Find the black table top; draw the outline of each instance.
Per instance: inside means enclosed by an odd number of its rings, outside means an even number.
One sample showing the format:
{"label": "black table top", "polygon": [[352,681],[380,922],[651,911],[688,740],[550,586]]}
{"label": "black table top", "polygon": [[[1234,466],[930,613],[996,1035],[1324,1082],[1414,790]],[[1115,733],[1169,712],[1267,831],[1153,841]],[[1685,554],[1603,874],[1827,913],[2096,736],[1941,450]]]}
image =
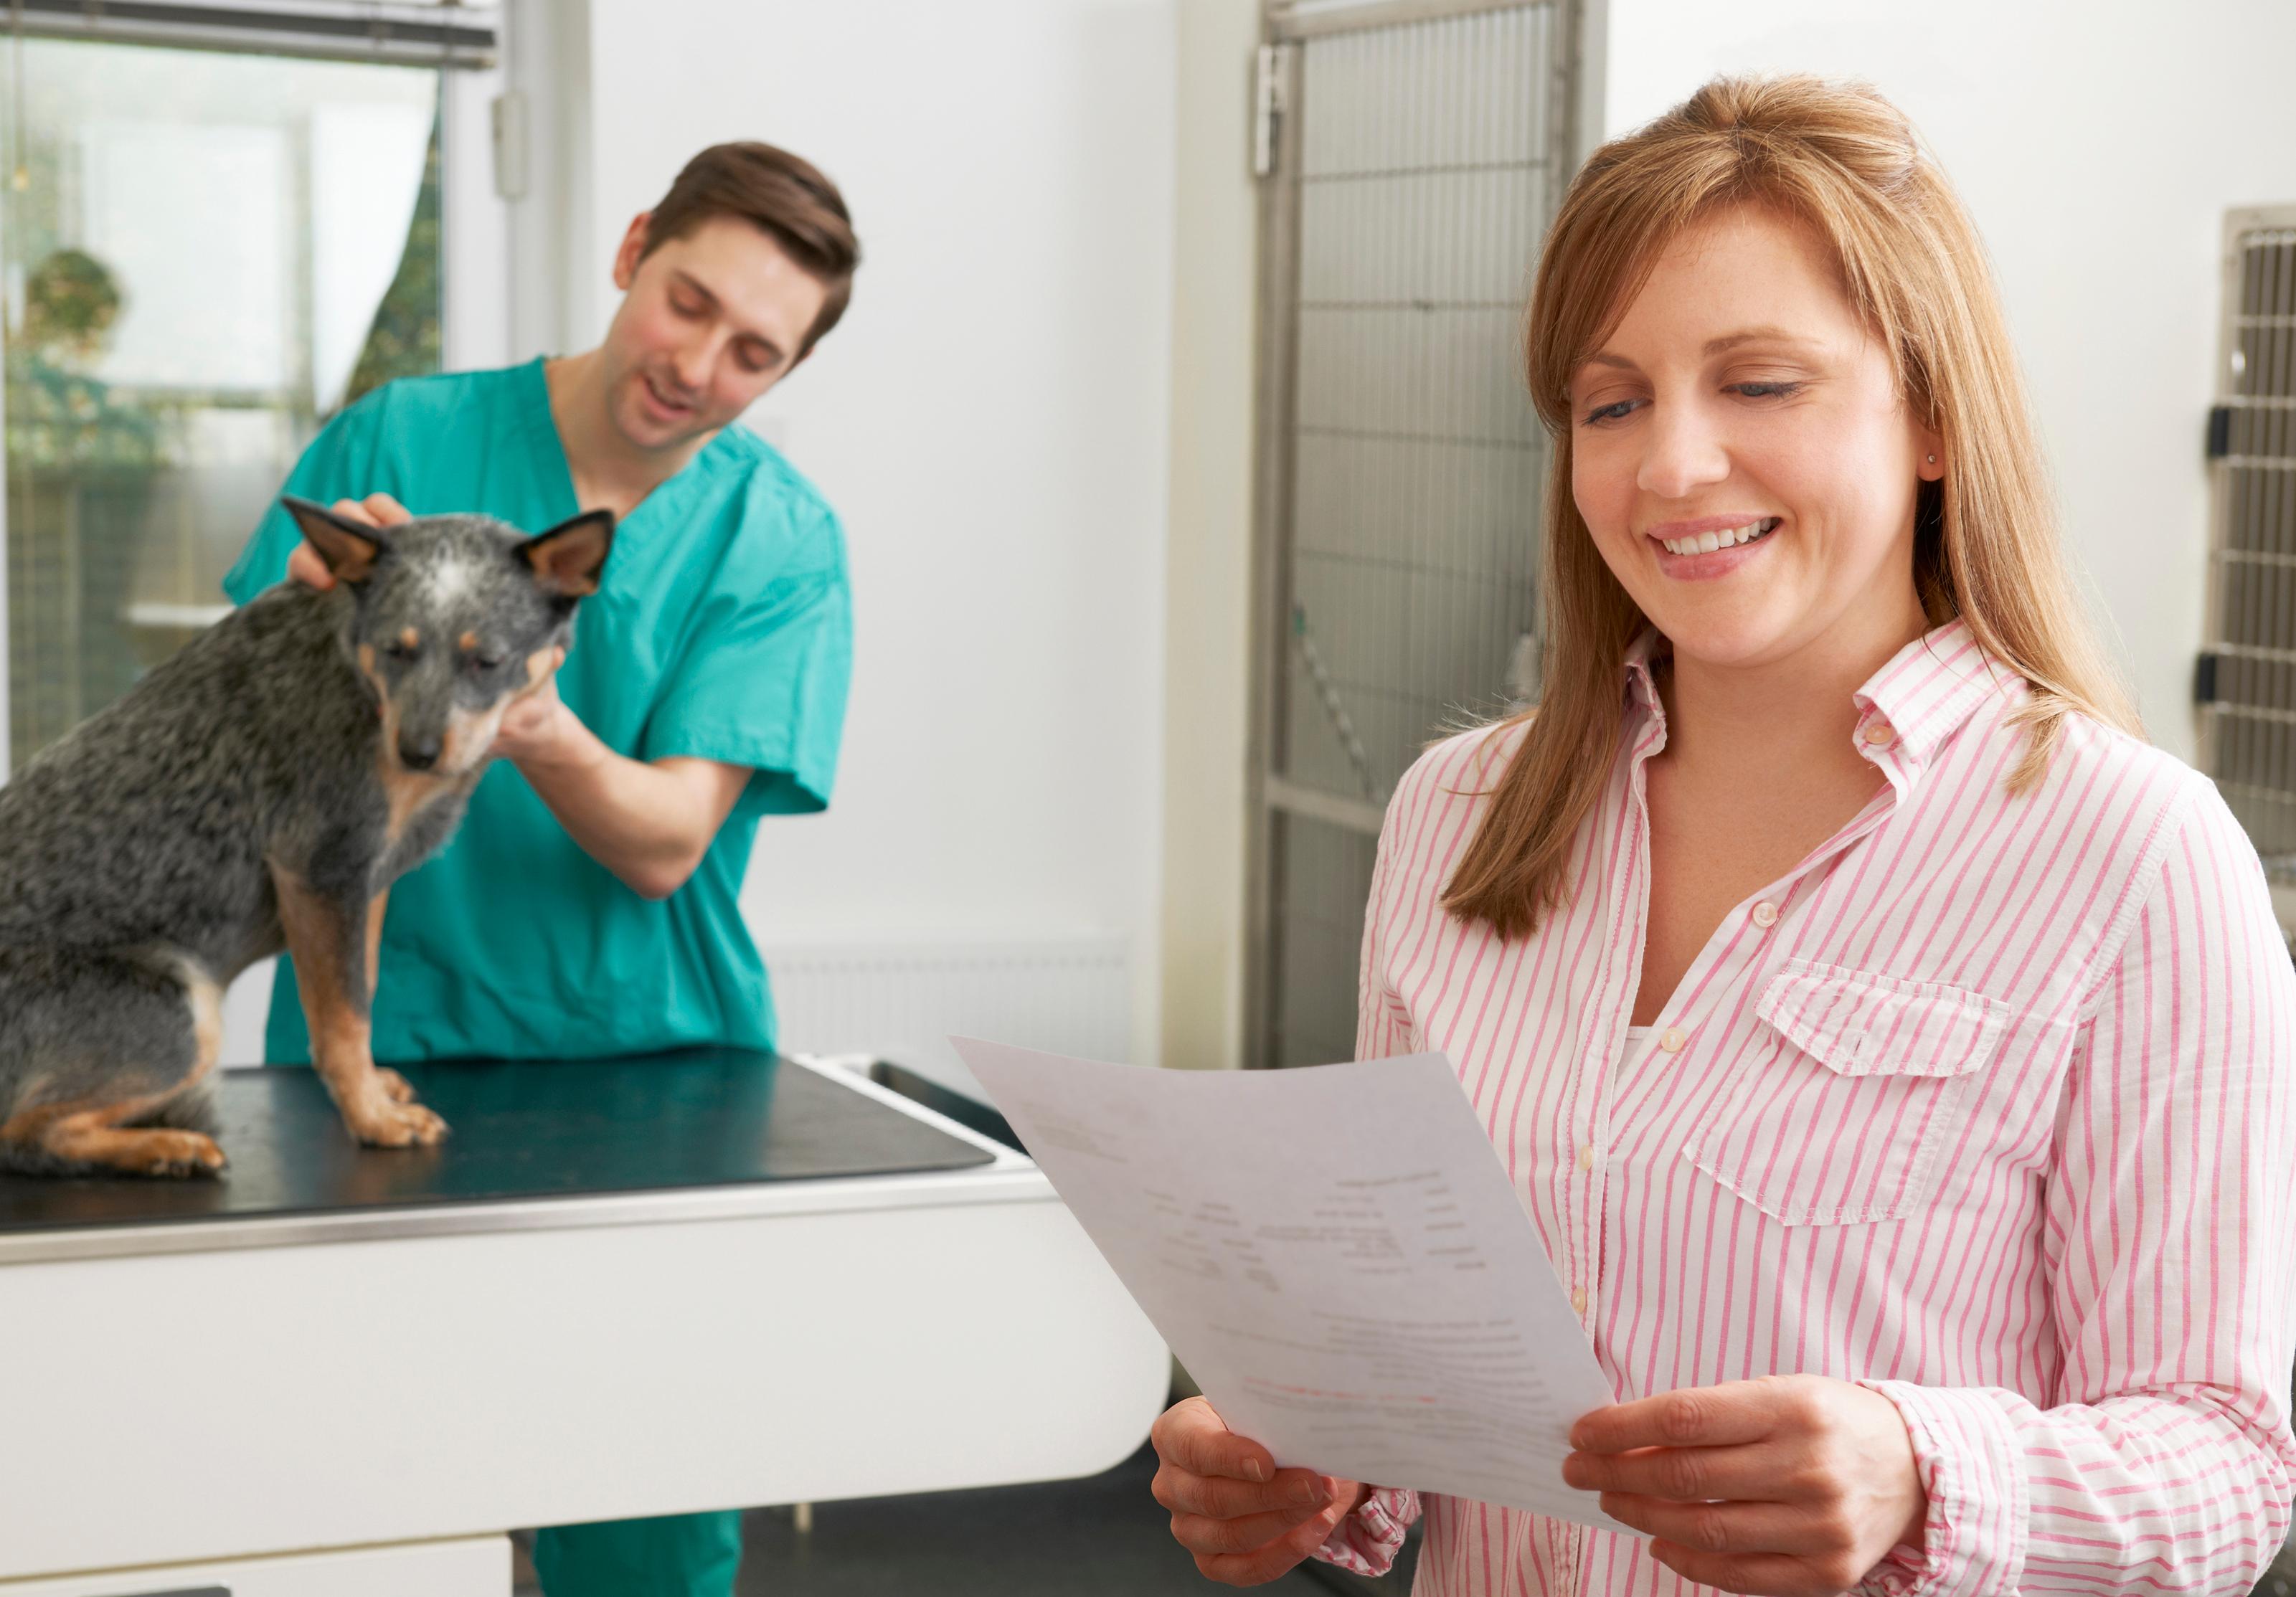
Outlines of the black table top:
{"label": "black table top", "polygon": [[363,1150],[347,1134],[322,1084],[309,1069],[252,1069],[219,1072],[216,1091],[220,1142],[232,1164],[219,1180],[48,1179],[0,1176],[0,1234],[94,1227],[384,1210],[963,1168],[992,1163],[992,1154],[865,1094],[773,1056],[733,1050],[697,1051],[586,1061],[438,1062],[398,1067],[451,1129],[447,1141],[432,1149]]}

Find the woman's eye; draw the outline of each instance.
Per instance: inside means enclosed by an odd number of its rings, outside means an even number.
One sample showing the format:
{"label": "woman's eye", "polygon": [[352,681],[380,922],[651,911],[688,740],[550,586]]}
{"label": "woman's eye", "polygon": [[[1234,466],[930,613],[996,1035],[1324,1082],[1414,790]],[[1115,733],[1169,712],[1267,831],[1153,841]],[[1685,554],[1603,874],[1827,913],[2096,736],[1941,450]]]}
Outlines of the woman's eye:
{"label": "woman's eye", "polygon": [[1621,419],[1631,412],[1638,402],[1631,399],[1619,401],[1592,409],[1584,418],[1585,424],[1595,425]]}
{"label": "woman's eye", "polygon": [[1731,385],[1733,390],[1745,397],[1757,398],[1784,397],[1799,391],[1802,385],[1797,381],[1749,381]]}

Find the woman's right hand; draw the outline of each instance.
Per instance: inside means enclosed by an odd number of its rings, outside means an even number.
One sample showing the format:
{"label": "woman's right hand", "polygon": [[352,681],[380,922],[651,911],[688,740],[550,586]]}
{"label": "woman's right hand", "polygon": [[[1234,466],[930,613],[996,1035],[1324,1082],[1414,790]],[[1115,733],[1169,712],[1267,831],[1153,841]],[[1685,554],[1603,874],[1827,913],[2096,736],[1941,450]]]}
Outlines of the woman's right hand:
{"label": "woman's right hand", "polygon": [[1248,1586],[1273,1580],[1309,1557],[1362,1498],[1364,1486],[1298,1468],[1277,1470],[1267,1448],[1228,1429],[1206,1400],[1196,1396],[1176,1405],[1158,1418],[1150,1437],[1161,1462],[1152,1487],[1155,1499],[1171,1511],[1174,1537],[1193,1553],[1200,1573],[1225,1584]]}

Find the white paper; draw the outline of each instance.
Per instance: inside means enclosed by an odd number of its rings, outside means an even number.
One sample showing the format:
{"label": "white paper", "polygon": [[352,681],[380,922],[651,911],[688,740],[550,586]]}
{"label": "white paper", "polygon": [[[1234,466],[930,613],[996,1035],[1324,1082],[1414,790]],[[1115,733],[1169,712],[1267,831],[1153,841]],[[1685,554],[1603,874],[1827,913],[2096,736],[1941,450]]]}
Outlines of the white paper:
{"label": "white paper", "polygon": [[1104,1257],[1230,1428],[1266,1445],[1279,1462],[1345,1478],[1487,1501],[1636,1535],[1561,1478],[1570,1423],[1614,1399],[1562,1287],[1447,1059],[1439,1054],[1272,1072],[1171,1071],[1087,1061],[969,1039],[950,1039]]}

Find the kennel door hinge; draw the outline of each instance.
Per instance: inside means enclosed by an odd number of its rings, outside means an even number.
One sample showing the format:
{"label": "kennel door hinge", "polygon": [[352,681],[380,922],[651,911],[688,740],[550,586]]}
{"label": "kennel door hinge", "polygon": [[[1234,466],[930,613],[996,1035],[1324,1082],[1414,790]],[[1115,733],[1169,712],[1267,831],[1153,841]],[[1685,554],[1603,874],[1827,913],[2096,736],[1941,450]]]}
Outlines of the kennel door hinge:
{"label": "kennel door hinge", "polygon": [[2206,707],[2218,701],[2218,668],[2219,657],[2212,652],[2202,652],[2196,659],[2194,683],[2194,699],[2196,706]]}
{"label": "kennel door hinge", "polygon": [[1275,170],[1283,120],[1288,107],[1289,47],[1282,45],[1262,45],[1257,51],[1253,95],[1252,171],[1254,177],[1266,177]]}
{"label": "kennel door hinge", "polygon": [[2217,405],[2209,411],[2206,436],[2205,457],[2211,461],[2224,458],[2229,454],[2233,411],[2231,405]]}

